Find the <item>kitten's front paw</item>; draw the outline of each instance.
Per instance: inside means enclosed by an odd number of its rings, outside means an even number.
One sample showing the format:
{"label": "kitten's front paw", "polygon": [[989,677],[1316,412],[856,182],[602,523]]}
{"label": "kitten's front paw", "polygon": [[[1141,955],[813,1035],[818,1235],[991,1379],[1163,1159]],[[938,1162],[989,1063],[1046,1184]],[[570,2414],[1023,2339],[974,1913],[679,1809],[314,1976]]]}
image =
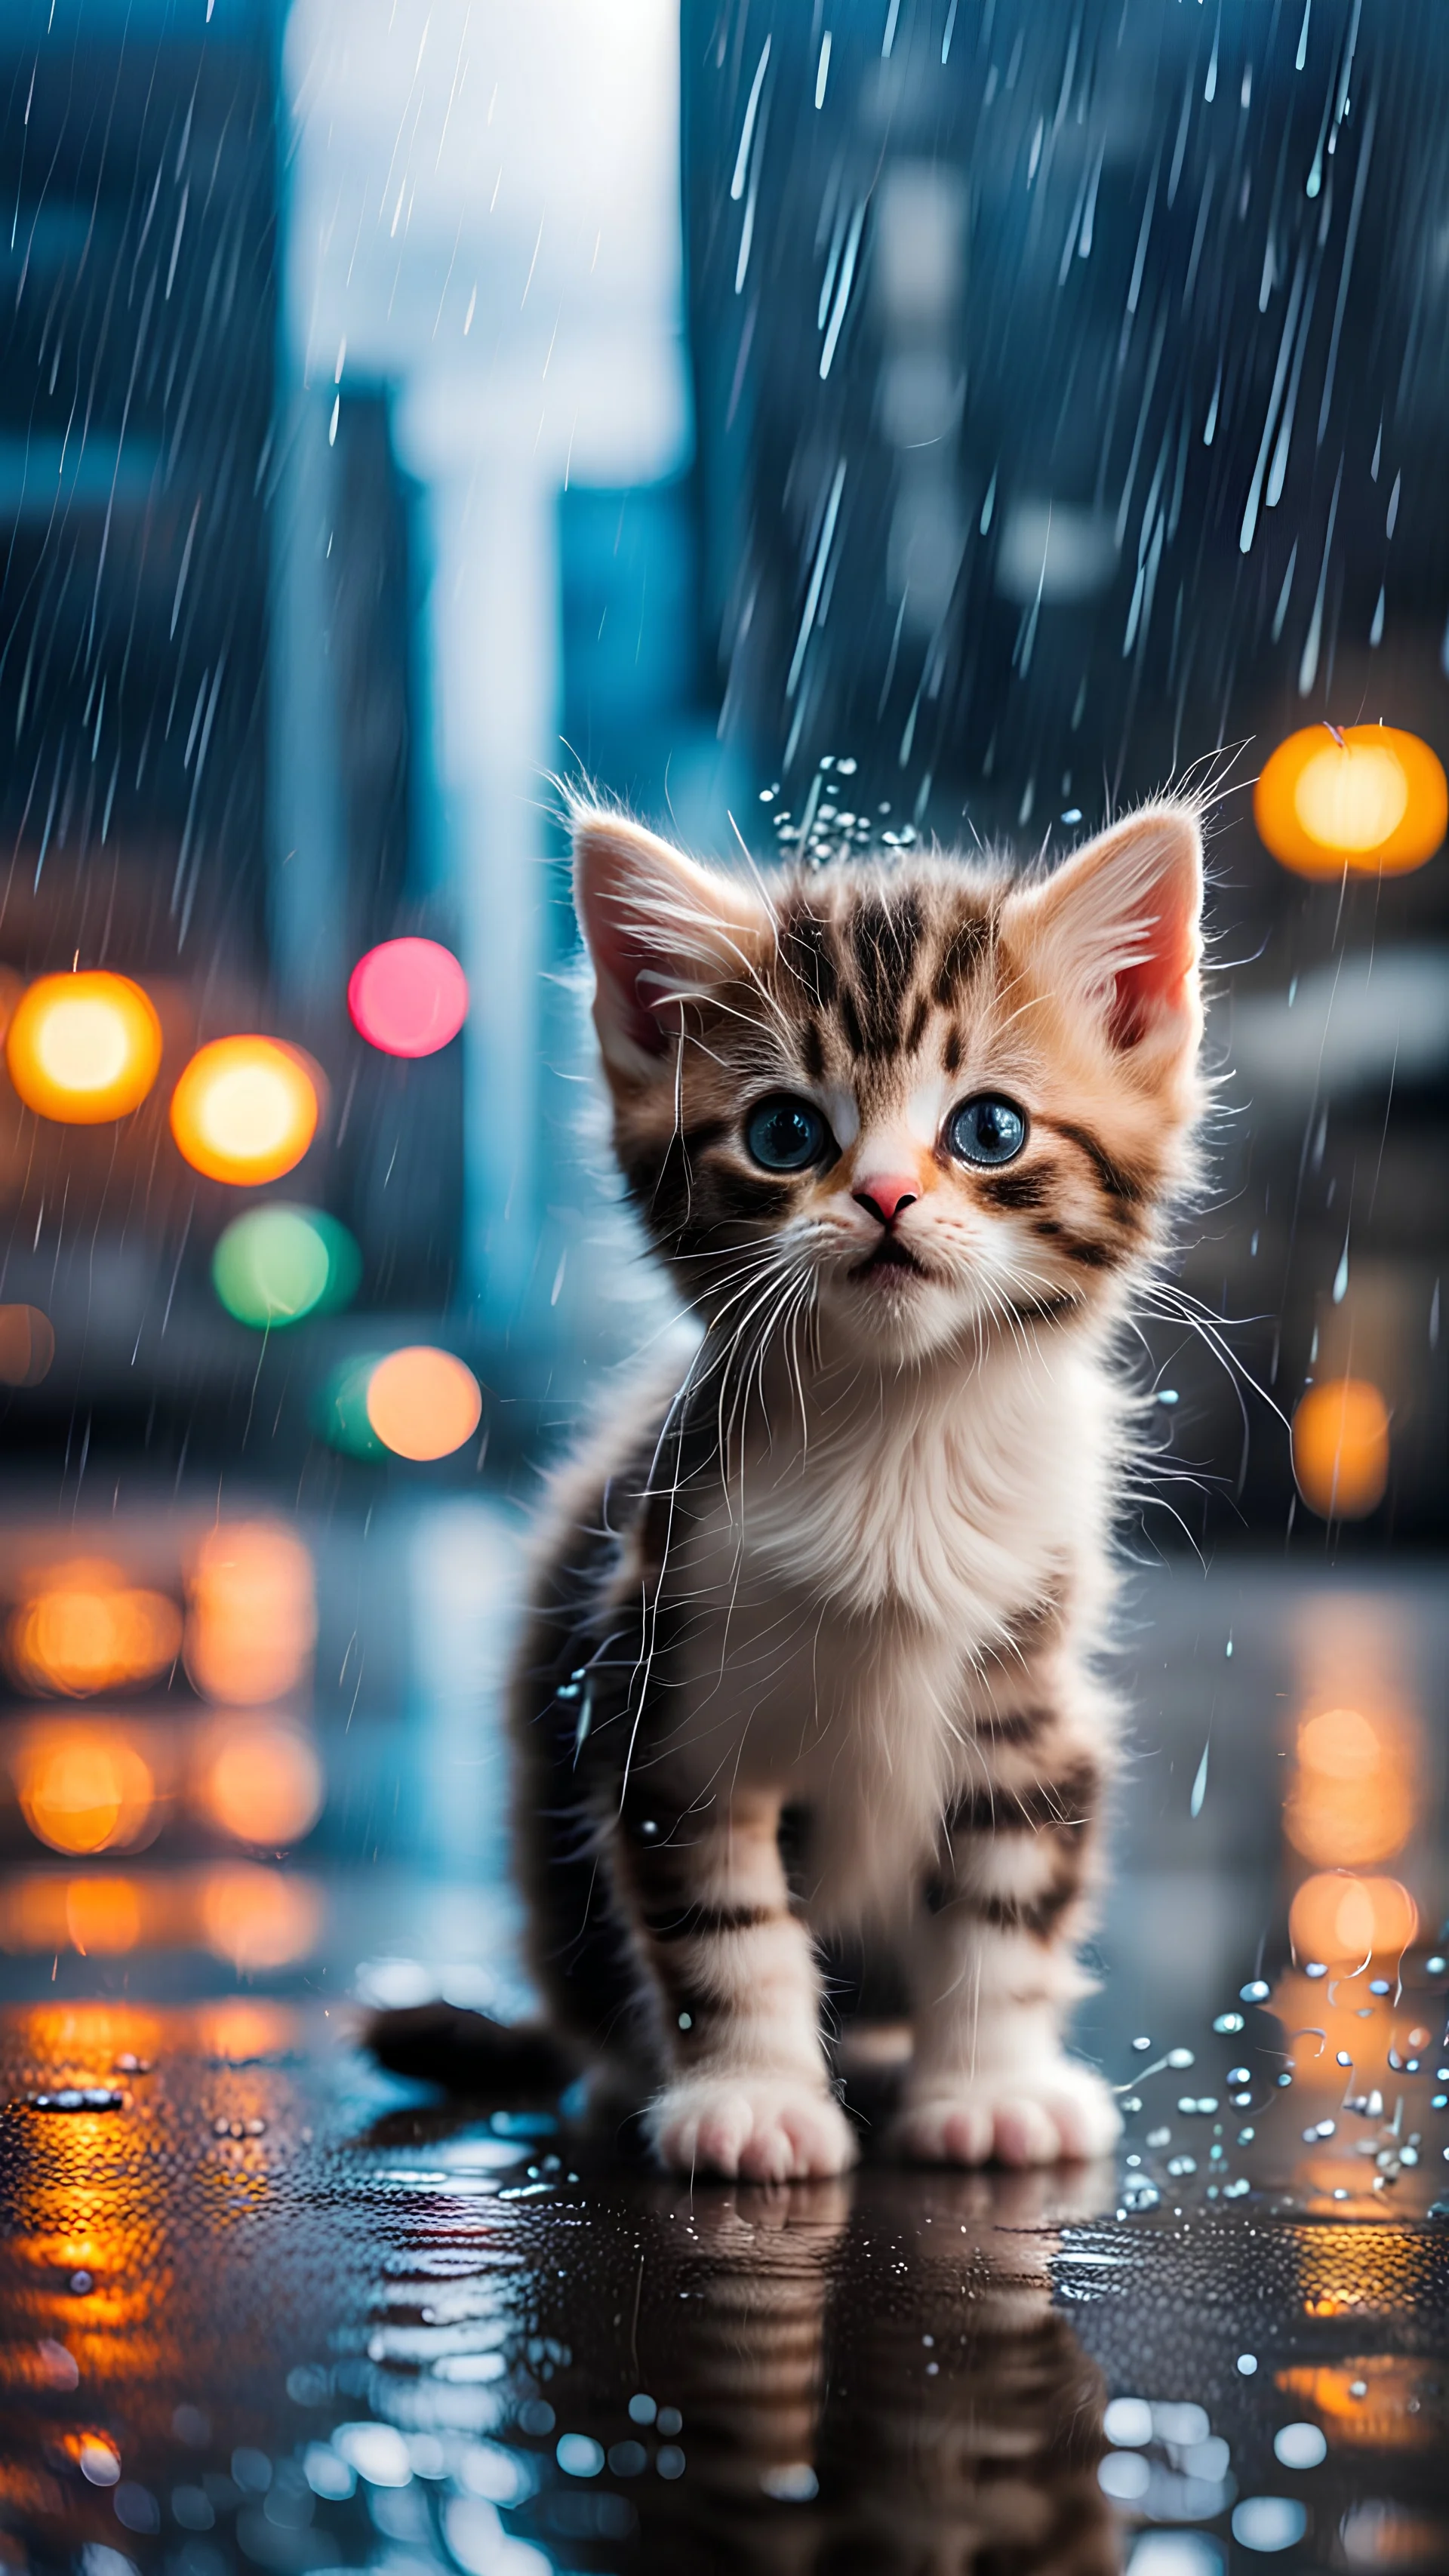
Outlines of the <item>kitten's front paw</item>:
{"label": "kitten's front paw", "polygon": [[651,2141],[662,2161],[676,2172],[771,2182],[833,2176],[846,2171],[856,2160],[855,2134],[839,2106],[824,2090],[798,2079],[747,2075],[734,2077],[695,2076],[668,2087],[651,2108],[647,2125]]}
{"label": "kitten's front paw", "polygon": [[962,2079],[949,2089],[941,2087],[905,2103],[894,2124],[890,2141],[897,2154],[917,2162],[974,2166],[993,2160],[1018,2167],[1094,2159],[1109,2152],[1121,2131],[1121,2118],[1107,2086],[1090,2070],[1065,2058],[1022,2079],[1000,2074],[988,2081]]}

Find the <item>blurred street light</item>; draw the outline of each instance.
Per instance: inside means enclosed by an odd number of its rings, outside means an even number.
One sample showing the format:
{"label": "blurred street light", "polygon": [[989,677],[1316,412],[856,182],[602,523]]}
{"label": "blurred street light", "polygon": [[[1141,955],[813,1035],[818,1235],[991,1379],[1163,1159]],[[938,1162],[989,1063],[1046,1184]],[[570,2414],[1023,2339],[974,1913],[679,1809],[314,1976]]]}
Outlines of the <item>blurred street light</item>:
{"label": "blurred street light", "polygon": [[154,1085],[162,1057],[162,1028],[156,1009],[142,987],[124,976],[106,972],[44,975],[27,989],[10,1018],[5,1047],[7,1071],[18,1096],[39,1115],[66,1124],[98,1124],[120,1119],[138,1107]]}
{"label": "blurred street light", "polygon": [[207,1177],[242,1185],[276,1181],[300,1162],[311,1144],[319,1116],[318,1087],[300,1051],[265,1037],[248,1035],[223,1038],[202,1048],[186,1067],[173,1094],[170,1116],[175,1141],[187,1162]]}

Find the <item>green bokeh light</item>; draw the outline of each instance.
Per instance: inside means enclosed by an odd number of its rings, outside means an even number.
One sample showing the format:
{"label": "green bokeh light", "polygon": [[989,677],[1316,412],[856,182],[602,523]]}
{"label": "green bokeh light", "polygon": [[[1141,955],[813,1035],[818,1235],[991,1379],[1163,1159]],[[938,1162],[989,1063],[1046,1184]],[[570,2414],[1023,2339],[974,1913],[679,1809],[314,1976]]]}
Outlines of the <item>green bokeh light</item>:
{"label": "green bokeh light", "polygon": [[347,1455],[369,1461],[383,1461],[389,1454],[372,1428],[367,1411],[367,1391],[373,1373],[384,1353],[373,1351],[353,1355],[330,1373],[318,1392],[314,1412],[316,1428],[329,1445]]}
{"label": "green bokeh light", "polygon": [[213,1282],[222,1305],[237,1320],[256,1329],[274,1329],[315,1313],[334,1311],[350,1302],[359,1282],[362,1266],[357,1245],[345,1227],[323,1212],[278,1202],[248,1211],[227,1227],[216,1245],[212,1265]]}

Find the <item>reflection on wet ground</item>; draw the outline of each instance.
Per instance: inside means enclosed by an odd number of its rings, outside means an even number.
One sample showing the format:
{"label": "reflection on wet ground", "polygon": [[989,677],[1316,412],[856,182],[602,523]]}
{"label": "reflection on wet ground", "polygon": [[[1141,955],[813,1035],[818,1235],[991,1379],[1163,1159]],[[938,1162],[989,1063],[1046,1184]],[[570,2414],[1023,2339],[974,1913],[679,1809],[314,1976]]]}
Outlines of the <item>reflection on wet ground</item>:
{"label": "reflection on wet ground", "polygon": [[[368,2070],[350,2044],[352,1997],[507,2002],[518,1990],[497,1826],[499,1769],[488,1709],[514,1556],[498,1516],[449,1512],[391,1532],[371,1568],[361,1542],[132,1524],[125,1545],[13,1549],[0,1749],[9,1782],[1,2096],[0,2561],[105,2576],[375,2568],[390,2576],[543,2576],[547,2569],[1009,2576],[1130,2568],[1135,2576],[1227,2576],[1270,2556],[1287,2569],[1449,2566],[1449,2287],[1439,2195],[1449,2189],[1441,1836],[1447,1612],[1432,1581],[1293,1583],[1247,1567],[1146,1577],[1131,1614],[1137,1722],[1102,1969],[1080,2036],[1120,2090],[1127,2130],[1112,2166],[1037,2178],[899,2173],[870,2160],[850,2182],[776,2192],[668,2183],[542,2114],[450,2114]],[[182,1659],[159,1686],[148,1662],[164,1629]]]}

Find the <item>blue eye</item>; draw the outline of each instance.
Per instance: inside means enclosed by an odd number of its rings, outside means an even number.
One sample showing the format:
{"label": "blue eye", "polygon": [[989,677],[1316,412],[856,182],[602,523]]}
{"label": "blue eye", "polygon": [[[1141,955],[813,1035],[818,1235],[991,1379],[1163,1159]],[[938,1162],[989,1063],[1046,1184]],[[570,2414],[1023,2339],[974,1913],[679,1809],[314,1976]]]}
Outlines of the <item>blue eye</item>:
{"label": "blue eye", "polygon": [[1007,1099],[992,1095],[981,1095],[960,1105],[952,1114],[947,1125],[947,1142],[950,1150],[959,1160],[975,1166],[990,1167],[1011,1163],[1022,1150],[1028,1134],[1025,1114]]}
{"label": "blue eye", "polygon": [[780,1097],[760,1103],[750,1114],[744,1128],[745,1143],[753,1159],[766,1170],[783,1173],[799,1172],[821,1159],[830,1136],[822,1115],[809,1102],[793,1097]]}

